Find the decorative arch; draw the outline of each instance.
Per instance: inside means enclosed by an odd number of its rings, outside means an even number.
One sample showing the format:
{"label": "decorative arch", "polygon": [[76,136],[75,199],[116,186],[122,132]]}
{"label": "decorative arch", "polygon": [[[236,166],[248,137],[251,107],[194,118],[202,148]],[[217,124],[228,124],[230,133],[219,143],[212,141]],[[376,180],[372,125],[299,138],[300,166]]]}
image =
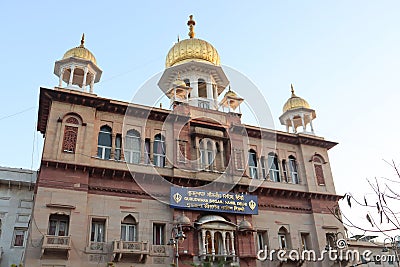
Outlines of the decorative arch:
{"label": "decorative arch", "polygon": [[290,248],[290,234],[287,228],[283,226],[281,226],[278,231],[278,236],[279,248],[283,250]]}
{"label": "decorative arch", "polygon": [[124,241],[137,241],[137,222],[135,218],[130,214],[129,214],[123,218],[121,222],[121,240]]}
{"label": "decorative arch", "polygon": [[[83,125],[84,123],[83,124],[83,119],[80,114],[73,112],[69,112],[67,113],[63,116],[63,117],[62,121],[66,123],[76,124],[79,125]],[[76,119],[78,121],[74,123],[68,121],[71,117]]]}
{"label": "decorative arch", "polygon": [[314,168],[315,177],[318,185],[325,185],[325,181],[323,168],[323,164],[325,164],[325,161],[321,155],[317,154],[315,154],[312,159],[313,164]]}
{"label": "decorative arch", "polygon": [[100,127],[100,130],[98,136],[98,152],[97,154],[98,158],[105,159],[109,159],[111,158],[112,140],[112,129],[109,125],[104,125]]}
{"label": "decorative arch", "polygon": [[133,224],[137,224],[137,222],[134,216],[130,214],[127,215],[123,218],[121,222],[124,223]]}

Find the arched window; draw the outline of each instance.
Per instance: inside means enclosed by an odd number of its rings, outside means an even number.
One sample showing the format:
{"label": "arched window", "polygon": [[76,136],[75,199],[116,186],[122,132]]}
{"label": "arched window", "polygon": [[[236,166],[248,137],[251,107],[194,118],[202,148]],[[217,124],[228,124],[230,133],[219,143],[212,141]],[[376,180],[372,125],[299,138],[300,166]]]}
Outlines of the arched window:
{"label": "arched window", "polygon": [[153,147],[153,164],[158,167],[164,167],[165,165],[165,140],[163,135],[160,134],[156,134],[158,135],[155,135]]}
{"label": "arched window", "polygon": [[98,137],[98,152],[97,154],[98,158],[105,159],[110,159],[111,155],[112,141],[112,131],[111,127],[105,125],[100,128],[100,131]]}
{"label": "arched window", "polygon": [[123,220],[121,223],[121,240],[124,241],[137,241],[137,223],[135,219],[132,215],[127,215]]}
{"label": "arched window", "polygon": [[296,158],[293,156],[289,156],[289,167],[290,175],[293,184],[299,184],[299,179],[297,163]]}
{"label": "arched window", "polygon": [[281,182],[281,180],[279,168],[279,163],[278,156],[274,153],[269,153],[268,156],[268,163],[270,179],[273,181],[277,182]]}
{"label": "arched window", "polygon": [[140,142],[141,144],[140,138],[140,134],[138,131],[134,130],[128,130],[125,139],[124,154],[126,162],[129,163],[138,164],[140,161],[140,155],[141,147]]}
{"label": "arched window", "polygon": [[290,248],[290,238],[289,233],[286,228],[282,226],[279,230],[278,232],[278,236],[279,248],[283,250],[288,250],[286,249]]}
{"label": "arched window", "polygon": [[203,98],[207,98],[207,92],[206,83],[204,79],[198,79],[198,96]]}
{"label": "arched window", "polygon": [[257,156],[256,152],[252,149],[250,149],[249,152],[249,176],[254,179],[258,179],[257,164]]}
{"label": "arched window", "polygon": [[63,152],[74,153],[75,153],[78,133],[79,120],[77,118],[73,117],[68,117],[65,121],[66,124],[64,129],[64,133],[62,149]]}
{"label": "arched window", "polygon": [[314,155],[313,158],[313,163],[314,167],[315,175],[318,185],[325,185],[325,182],[323,168],[323,163],[325,162],[321,156],[319,155]]}

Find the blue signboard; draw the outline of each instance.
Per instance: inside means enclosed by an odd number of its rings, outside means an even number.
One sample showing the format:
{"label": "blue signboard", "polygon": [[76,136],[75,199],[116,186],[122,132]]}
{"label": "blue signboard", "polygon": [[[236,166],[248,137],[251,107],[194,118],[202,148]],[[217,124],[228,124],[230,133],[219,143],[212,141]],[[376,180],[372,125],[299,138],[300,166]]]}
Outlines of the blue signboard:
{"label": "blue signboard", "polygon": [[250,214],[254,215],[258,214],[258,201],[257,196],[238,193],[226,193],[214,191],[207,191],[188,188],[171,187],[170,202],[170,207],[175,208],[193,210],[207,211],[242,214]]}

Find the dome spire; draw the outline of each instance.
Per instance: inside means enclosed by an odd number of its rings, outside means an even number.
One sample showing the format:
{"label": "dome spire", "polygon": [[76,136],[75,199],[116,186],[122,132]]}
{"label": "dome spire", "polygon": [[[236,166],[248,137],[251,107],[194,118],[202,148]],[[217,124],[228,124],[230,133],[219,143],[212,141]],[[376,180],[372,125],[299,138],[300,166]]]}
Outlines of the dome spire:
{"label": "dome spire", "polygon": [[291,90],[292,96],[295,96],[294,88],[292,82],[291,84]]}
{"label": "dome spire", "polygon": [[81,44],[80,47],[84,47],[85,38],[85,34],[83,32],[81,40]]}
{"label": "dome spire", "polygon": [[195,34],[194,30],[195,22],[193,19],[193,15],[190,15],[187,24],[189,27],[189,32],[188,34],[190,38],[194,38]]}

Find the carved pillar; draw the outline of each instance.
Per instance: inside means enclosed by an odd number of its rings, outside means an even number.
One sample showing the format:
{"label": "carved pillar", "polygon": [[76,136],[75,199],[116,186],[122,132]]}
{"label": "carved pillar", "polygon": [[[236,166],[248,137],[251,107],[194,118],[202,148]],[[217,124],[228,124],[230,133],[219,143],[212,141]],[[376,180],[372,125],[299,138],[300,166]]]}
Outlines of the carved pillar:
{"label": "carved pillar", "polygon": [[211,240],[212,244],[211,243],[212,247],[211,245],[211,251],[212,255],[215,255],[215,250],[214,235],[215,231],[210,231],[211,236]]}
{"label": "carved pillar", "polygon": [[112,139],[111,137],[111,146],[110,159],[114,159],[116,144],[115,146],[116,135],[117,134],[113,133],[111,135]]}
{"label": "carved pillar", "polygon": [[145,160],[147,153],[146,155],[145,146],[145,138],[141,138],[140,141],[141,142],[140,145],[140,154],[139,163],[145,164],[146,163]]}
{"label": "carved pillar", "polygon": [[203,255],[207,254],[206,241],[206,230],[203,229],[202,232],[202,245],[203,253],[202,253]]}
{"label": "carved pillar", "polygon": [[154,142],[152,139],[150,142],[150,152],[149,150],[150,157],[149,162],[150,160],[150,164],[154,164],[153,157],[154,156],[153,153],[153,148]]}
{"label": "carved pillar", "polygon": [[221,171],[224,171],[225,169],[224,154],[224,152],[223,141],[219,141],[220,145],[220,152],[221,164],[220,168],[221,166]]}
{"label": "carved pillar", "polygon": [[232,231],[231,234],[231,252],[233,256],[237,255],[235,253],[234,238],[234,235]]}
{"label": "carved pillar", "polygon": [[217,151],[216,146],[216,142],[212,142],[213,158],[212,166],[212,170],[216,171],[217,170],[216,159]]}
{"label": "carved pillar", "polygon": [[226,242],[226,233],[224,230],[222,233],[223,250],[223,255],[227,255]]}
{"label": "carved pillar", "polygon": [[196,137],[195,140],[195,144],[196,156],[196,160],[197,158],[195,165],[196,163],[196,169],[201,169],[201,160],[200,155],[201,157],[200,152],[200,141],[198,137]]}

